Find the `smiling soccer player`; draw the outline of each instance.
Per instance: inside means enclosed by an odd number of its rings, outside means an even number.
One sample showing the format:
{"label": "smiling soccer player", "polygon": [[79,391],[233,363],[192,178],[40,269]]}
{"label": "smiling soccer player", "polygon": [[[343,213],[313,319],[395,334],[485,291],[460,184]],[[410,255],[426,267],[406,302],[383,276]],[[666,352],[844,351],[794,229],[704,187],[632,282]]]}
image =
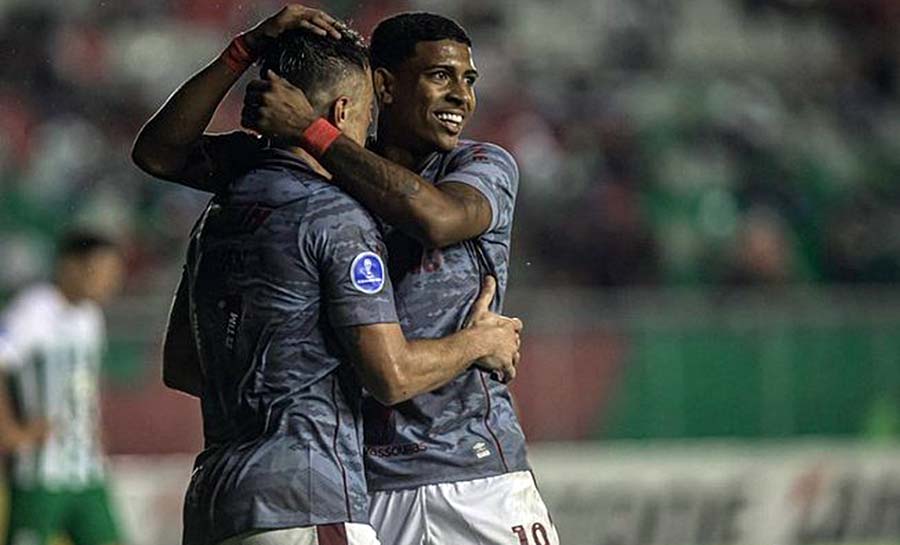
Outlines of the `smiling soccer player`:
{"label": "smiling soccer player", "polygon": [[[408,338],[429,339],[445,336],[462,329],[485,276],[496,276],[498,288],[493,310],[500,311],[507,281],[512,223],[519,176],[514,157],[497,145],[460,139],[476,108],[475,83],[478,76],[468,35],[455,21],[431,13],[407,13],[384,19],[375,30],[369,47],[375,94],[380,108],[377,139],[368,149],[339,132],[310,102],[300,89],[274,74],[249,84],[241,123],[271,140],[301,147],[329,171],[333,182],[394,228],[386,239],[400,322]],[[385,543],[510,543],[527,527],[530,539],[542,545],[559,543],[527,462],[525,440],[506,384],[477,369],[470,369],[437,390],[388,408],[370,397],[365,405],[366,475],[372,495],[371,522]],[[192,155],[185,153],[179,167],[194,174],[163,177],[209,190],[221,165],[253,154],[258,143],[238,133],[232,138],[205,139]],[[222,82],[187,83],[178,99],[209,118],[233,80],[223,87]],[[192,110],[187,107],[167,123],[156,123],[155,138],[175,145],[159,149],[190,149],[170,133]]]}
{"label": "smiling soccer player", "polygon": [[[276,139],[287,139],[316,153],[319,161],[333,176],[332,182],[355,197],[380,218],[396,228],[386,239],[403,331],[414,338],[436,338],[461,328],[481,276],[494,275],[499,280],[495,310],[500,310],[508,274],[510,239],[519,174],[514,158],[498,145],[459,138],[476,109],[475,83],[478,76],[467,34],[455,21],[430,13],[404,13],[385,19],[374,30],[370,47],[376,97],[380,108],[377,139],[367,150],[342,135],[323,149],[310,145],[323,126],[300,92],[278,79],[260,84],[257,94],[245,104],[244,125]],[[507,386],[478,370],[470,370],[439,389],[393,407],[384,407],[371,400],[366,409],[367,476],[372,495],[371,521],[384,542],[405,545],[428,543],[508,543],[525,538],[542,545],[559,543],[556,531],[538,491],[526,459],[525,442]]]}
{"label": "smiling soccer player", "polygon": [[[360,204],[326,181],[328,175],[311,154],[284,140],[268,144],[250,134],[203,135],[217,103],[250,64],[252,50],[264,55],[264,72],[274,81],[291,82],[307,92],[326,126],[313,140],[322,148],[342,134],[362,144],[369,124],[373,94],[366,50],[357,36],[341,25],[340,35],[319,11],[295,6],[282,11],[233,42],[225,54],[185,82],[143,128],[134,146],[134,161],[158,177],[215,190],[216,195],[193,232],[186,270],[172,309],[164,350],[164,375],[167,385],[201,397],[206,445],[198,457],[185,502],[185,545],[286,543],[375,544],[378,540],[365,524],[369,517],[359,408],[360,384],[385,404],[394,404],[444,384],[474,363],[510,377],[515,374],[521,322],[488,312],[494,285],[488,280],[462,330],[438,339],[406,340],[398,324],[378,226]],[[256,101],[263,80],[248,87],[248,101]],[[261,29],[271,31],[271,41],[259,50]],[[298,30],[315,21],[320,37]]]}

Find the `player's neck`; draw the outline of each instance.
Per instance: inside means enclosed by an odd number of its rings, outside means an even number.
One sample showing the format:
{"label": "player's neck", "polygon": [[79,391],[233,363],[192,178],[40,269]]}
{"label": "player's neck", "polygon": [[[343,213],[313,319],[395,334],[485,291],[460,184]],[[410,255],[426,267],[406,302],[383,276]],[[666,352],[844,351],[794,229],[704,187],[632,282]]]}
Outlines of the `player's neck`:
{"label": "player's neck", "polygon": [[376,152],[383,157],[412,171],[417,172],[432,153],[417,153],[405,147],[391,143],[388,139],[380,139],[375,142],[374,147]]}
{"label": "player's neck", "polygon": [[284,149],[298,157],[314,171],[325,178],[330,180],[332,176],[313,156],[301,148],[297,147],[289,147]]}
{"label": "player's neck", "polygon": [[377,138],[374,144],[374,151],[383,157],[408,169],[417,172],[431,154],[431,151],[416,151],[404,142],[403,136],[393,129],[389,123],[382,119],[378,127]]}
{"label": "player's neck", "polygon": [[63,278],[57,277],[53,284],[68,304],[73,305],[77,305],[82,299],[80,291],[78,290]]}

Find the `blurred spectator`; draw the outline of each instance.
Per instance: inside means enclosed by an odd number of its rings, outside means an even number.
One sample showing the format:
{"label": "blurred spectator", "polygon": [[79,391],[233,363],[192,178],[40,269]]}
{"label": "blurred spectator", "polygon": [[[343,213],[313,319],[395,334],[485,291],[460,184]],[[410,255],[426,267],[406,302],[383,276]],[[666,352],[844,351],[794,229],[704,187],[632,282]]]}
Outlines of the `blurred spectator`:
{"label": "blurred spectator", "polygon": [[784,222],[770,210],[756,209],[746,214],[738,231],[731,256],[723,279],[728,285],[743,286],[766,285],[781,285],[794,279],[794,259],[792,253],[792,245]]}

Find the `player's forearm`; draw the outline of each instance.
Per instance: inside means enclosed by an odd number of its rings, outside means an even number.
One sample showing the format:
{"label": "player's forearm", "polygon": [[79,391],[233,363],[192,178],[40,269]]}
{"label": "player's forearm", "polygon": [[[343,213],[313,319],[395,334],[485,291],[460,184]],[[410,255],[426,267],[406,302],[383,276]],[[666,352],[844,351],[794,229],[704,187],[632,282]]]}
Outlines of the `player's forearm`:
{"label": "player's forearm", "polygon": [[210,122],[219,104],[240,76],[228,66],[221,58],[217,58],[183,84],[150,119],[139,132],[132,151],[132,157],[136,165],[153,176],[168,178],[175,176],[184,169],[193,148],[199,141]]}
{"label": "player's forearm", "polygon": [[405,352],[398,362],[394,378],[394,383],[390,389],[387,404],[396,404],[445,385],[464,371],[479,359],[488,356],[490,351],[483,335],[471,329],[465,329],[450,336],[439,339],[417,340],[407,342]]}
{"label": "player's forearm", "polygon": [[12,403],[5,384],[0,384],[0,450],[4,451],[15,448],[20,441],[20,437],[25,433],[24,426],[21,425],[16,418]]}
{"label": "player's forearm", "polygon": [[445,245],[447,238],[460,218],[458,203],[428,181],[407,169],[388,160],[360,146],[345,136],[340,136],[328,149],[320,159],[320,163],[333,175],[333,182],[355,198],[378,216],[430,247],[440,247]]}

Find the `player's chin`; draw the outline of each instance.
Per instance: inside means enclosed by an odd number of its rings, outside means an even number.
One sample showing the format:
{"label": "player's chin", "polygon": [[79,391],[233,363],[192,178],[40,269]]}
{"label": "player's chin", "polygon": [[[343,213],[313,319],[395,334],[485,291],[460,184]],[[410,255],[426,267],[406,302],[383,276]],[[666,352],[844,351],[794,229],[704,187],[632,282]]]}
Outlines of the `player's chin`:
{"label": "player's chin", "polygon": [[458,145],[460,137],[459,134],[451,134],[445,131],[441,131],[434,133],[431,139],[435,147],[441,151],[446,152],[452,151]]}

